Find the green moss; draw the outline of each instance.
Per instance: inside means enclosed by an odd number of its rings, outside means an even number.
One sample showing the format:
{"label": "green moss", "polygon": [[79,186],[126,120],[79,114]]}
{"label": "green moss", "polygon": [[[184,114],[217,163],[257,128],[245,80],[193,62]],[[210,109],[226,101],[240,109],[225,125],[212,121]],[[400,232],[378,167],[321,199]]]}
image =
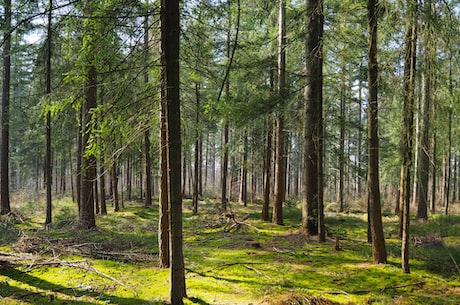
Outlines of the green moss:
{"label": "green moss", "polygon": [[[411,274],[403,274],[400,267],[400,242],[397,238],[397,217],[384,217],[384,223],[389,263],[384,265],[373,265],[371,245],[366,242],[367,229],[366,214],[361,213],[345,214],[336,213],[325,218],[330,235],[326,243],[319,243],[316,238],[303,235],[299,231],[301,214],[298,204],[291,202],[285,209],[285,226],[279,226],[259,220],[260,205],[250,205],[245,207],[232,203],[232,209],[236,219],[242,221],[244,215],[250,215],[238,229],[227,233],[213,202],[209,202],[199,206],[199,214],[192,216],[190,210],[184,209],[184,249],[188,297],[185,304],[254,304],[275,299],[292,293],[310,296],[320,296],[345,304],[457,304],[460,287],[460,277],[454,262],[460,262],[460,216],[432,217],[428,223],[413,222],[410,229],[414,237],[439,239],[443,242],[437,246],[425,245],[411,248]],[[116,213],[109,211],[109,215],[97,218],[98,229],[82,232],[76,228],[76,206],[69,199],[54,202],[54,222],[50,230],[43,230],[43,203],[27,203],[19,206],[24,222],[1,218],[6,233],[1,236],[1,252],[18,249],[19,237],[23,235],[38,243],[29,250],[49,258],[59,254],[59,259],[67,261],[88,261],[94,272],[67,266],[45,266],[29,270],[27,265],[0,268],[0,292],[2,304],[44,304],[52,300],[54,304],[164,304],[169,298],[169,270],[159,269],[155,253],[158,246],[157,226],[158,208],[145,209],[140,203],[128,203],[122,212]],[[148,261],[125,257],[115,253],[129,253],[149,257]],[[342,251],[335,251],[335,234],[340,234]],[[64,247],[88,251],[59,252],[59,242]]]}

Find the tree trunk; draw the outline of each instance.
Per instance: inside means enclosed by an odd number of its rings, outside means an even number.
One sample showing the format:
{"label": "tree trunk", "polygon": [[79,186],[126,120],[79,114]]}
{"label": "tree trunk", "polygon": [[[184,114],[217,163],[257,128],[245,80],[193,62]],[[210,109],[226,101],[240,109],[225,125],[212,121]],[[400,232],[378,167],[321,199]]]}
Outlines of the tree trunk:
{"label": "tree trunk", "polygon": [[199,132],[198,143],[198,159],[199,157],[198,164],[198,194],[201,198],[203,195],[203,134],[201,128]]}
{"label": "tree trunk", "polygon": [[443,187],[444,191],[444,196],[443,196],[445,208],[445,215],[448,215],[449,211],[450,192],[451,176],[451,160],[452,126],[452,114],[453,110],[450,108],[448,116],[448,130],[447,141],[444,154],[445,158],[444,167],[444,183]]}
{"label": "tree trunk", "polygon": [[277,113],[276,128],[276,148],[275,152],[276,156],[275,171],[274,199],[273,206],[272,222],[280,225],[284,225],[283,214],[283,206],[286,189],[286,168],[287,164],[285,147],[286,133],[284,125],[284,111],[283,106],[285,105],[286,93],[285,83],[286,81],[286,54],[285,50],[286,42],[286,22],[285,18],[286,8],[286,4],[285,0],[280,0],[279,9],[279,14],[278,53],[278,92],[280,108],[279,112]]}
{"label": "tree trunk", "polygon": [[195,143],[194,166],[194,177],[193,182],[192,205],[193,214],[198,214],[198,207],[199,185],[199,145],[200,143],[199,138],[200,134],[199,129],[199,123],[200,115],[199,117],[200,109],[200,84],[196,82],[195,86],[196,102],[196,110],[195,125],[196,129],[195,138]]}
{"label": "tree trunk", "polygon": [[248,139],[247,132],[245,129],[244,133],[243,146],[243,155],[242,162],[241,175],[241,179],[240,196],[239,201],[245,205],[243,206],[247,206],[247,177],[248,175],[247,170],[248,164],[247,160],[248,154],[247,150],[248,148]]}
{"label": "tree trunk", "polygon": [[1,137],[0,160],[0,214],[6,214],[10,212],[9,183],[9,114],[10,92],[11,64],[11,0],[4,0],[4,22],[3,27],[4,39],[2,59],[3,63],[2,99],[1,111],[2,109],[1,122]]}
{"label": "tree trunk", "polygon": [[223,140],[222,144],[223,150],[223,156],[221,174],[221,212],[226,211],[227,207],[227,194],[228,166],[228,161],[229,157],[228,150],[229,130],[229,126],[228,122],[225,122],[224,126],[223,135]]}
{"label": "tree trunk", "polygon": [[[447,142],[445,148],[446,149],[445,156],[446,161],[445,166],[444,192],[445,196],[444,200],[445,206],[445,215],[449,214],[450,187],[451,181],[451,161],[452,139],[452,130],[453,110],[452,106],[448,106],[448,129]],[[453,85],[452,64],[453,55],[451,51],[449,58],[449,96],[451,100],[451,105],[454,105],[455,101],[455,98],[453,90],[454,89]]]}
{"label": "tree trunk", "polygon": [[[51,142],[51,112],[49,109],[46,114],[46,160],[45,164],[46,178],[46,215],[45,226],[46,226],[52,223],[52,170],[51,163],[52,159]],[[51,92],[51,71],[52,33],[51,29],[52,25],[52,14],[53,4],[52,0],[49,0],[47,32],[46,76],[46,94],[49,96]]]}
{"label": "tree trunk", "polygon": [[82,171],[81,184],[80,209],[79,226],[88,229],[96,227],[94,209],[94,202],[95,200],[93,182],[96,178],[96,159],[94,155],[90,153],[86,153],[89,145],[91,131],[92,111],[96,106],[96,89],[97,84],[96,77],[96,69],[91,63],[87,69],[87,78],[85,100],[83,104],[82,137],[82,156],[81,173]]}
{"label": "tree trunk", "polygon": [[[100,201],[101,211],[101,215],[107,215],[106,195],[105,175],[105,166],[103,162],[101,162],[99,168],[99,175],[100,195]],[[103,161],[104,161],[102,157],[101,159]]]}
{"label": "tree trunk", "polygon": [[386,263],[387,257],[381,214],[380,190],[379,181],[379,148],[378,125],[378,71],[377,48],[378,4],[377,0],[368,0],[368,80],[369,85],[368,106],[368,154],[369,158],[368,171],[368,199],[370,226],[373,253],[374,263]]}
{"label": "tree trunk", "polygon": [[305,118],[304,131],[304,141],[305,145],[304,154],[304,164],[302,202],[302,227],[308,234],[313,235],[321,233],[320,240],[325,240],[325,235],[322,211],[323,206],[322,155],[323,151],[322,142],[323,133],[322,126],[322,50],[323,16],[323,0],[307,0],[307,7],[306,12],[307,18],[306,56],[307,58],[305,70],[306,74],[306,85],[304,93],[305,106],[304,111]]}
{"label": "tree trunk", "polygon": [[410,177],[412,157],[413,129],[413,111],[415,96],[415,75],[416,53],[417,29],[417,0],[408,0],[407,27],[405,41],[405,54],[404,77],[404,98],[403,121],[402,139],[401,144],[402,157],[400,187],[400,233],[402,240],[402,268],[404,273],[410,273],[409,262],[409,242],[410,206]]}
{"label": "tree trunk", "polygon": [[341,81],[340,114],[339,120],[340,130],[339,155],[339,185],[338,194],[339,212],[344,212],[344,174],[345,152],[345,94],[345,68],[343,68]]}
{"label": "tree trunk", "polygon": [[362,128],[363,130],[362,123],[362,82],[360,78],[359,82],[358,105],[358,128],[357,133],[358,131],[357,140],[357,161],[356,168],[357,166],[356,185],[356,192],[359,197],[360,197],[362,192],[361,173],[361,166],[362,158],[361,154],[362,138]]}
{"label": "tree trunk", "polygon": [[167,152],[167,119],[166,115],[167,111],[166,106],[166,100],[161,99],[160,102],[160,175],[159,198],[159,234],[158,238],[159,246],[159,261],[160,268],[170,268],[169,233],[169,206],[168,183]]}
{"label": "tree trunk", "polygon": [[264,185],[264,198],[261,217],[262,221],[269,221],[269,213],[270,195],[271,191],[270,190],[271,181],[272,147],[272,143],[273,125],[269,119],[267,126],[266,134],[265,139],[265,143],[264,166],[264,177],[263,181]]}
{"label": "tree trunk", "polygon": [[118,160],[114,160],[114,162],[111,169],[111,183],[112,197],[114,209],[114,212],[119,212],[120,210],[120,205],[118,191]]}
{"label": "tree trunk", "polygon": [[180,35],[179,12],[179,0],[161,0],[161,97],[165,102],[167,106],[167,132],[168,162],[168,181],[170,216],[170,231],[171,285],[170,296],[172,305],[181,305],[186,294],[183,249],[182,222],[182,203],[181,180],[181,136],[180,103],[179,86],[180,82],[179,77],[179,39]]}
{"label": "tree trunk", "polygon": [[151,143],[150,142],[150,130],[146,130],[144,134],[144,147],[145,169],[145,179],[146,183],[145,188],[146,192],[145,195],[145,199],[144,206],[147,207],[152,207],[152,179],[151,166],[150,147]]}
{"label": "tree trunk", "polygon": [[417,219],[428,220],[428,190],[429,182],[430,160],[429,156],[430,148],[430,113],[432,109],[431,102],[431,91],[433,67],[433,62],[434,58],[432,40],[432,5],[431,0],[427,0],[425,3],[424,15],[425,17],[423,37],[424,45],[425,69],[422,73],[422,90],[421,119],[421,131],[420,148],[418,153],[419,157],[419,179],[417,187],[417,196],[418,201],[417,208]]}
{"label": "tree trunk", "polygon": [[[145,171],[145,198],[144,207],[152,207],[152,175],[151,168],[150,145],[151,145],[150,140],[150,129],[147,129],[144,134],[144,149]],[[145,55],[145,59],[146,65],[150,61],[149,44],[149,17],[147,13],[144,20],[144,41]],[[149,81],[149,76],[148,69],[145,69],[144,78],[144,83],[148,85]]]}
{"label": "tree trunk", "polygon": [[[432,152],[431,171],[432,175],[431,186],[431,207],[430,205],[431,214],[435,214],[436,212],[436,205],[437,191],[436,187],[437,181],[437,167],[436,165],[437,141],[435,132],[433,132],[431,137],[432,139]],[[432,107],[434,110],[432,115],[436,116],[436,107],[434,102]],[[436,121],[435,117],[434,116],[434,121]]]}
{"label": "tree trunk", "polygon": [[[134,161],[134,157],[130,154],[132,154],[132,152],[129,152],[128,155],[126,162],[123,164],[125,164],[124,168],[126,169],[126,177],[127,195],[127,199],[130,200],[132,199],[132,173],[134,165],[133,166]],[[124,185],[122,182],[122,186]]]}
{"label": "tree trunk", "polygon": [[421,140],[419,154],[419,181],[417,187],[418,197],[417,212],[417,219],[428,220],[428,187],[430,159],[429,158],[429,141],[430,119],[430,114],[431,92],[430,85],[431,79],[429,66],[427,66],[428,71],[423,73],[422,80],[422,85],[423,103],[421,109]]}

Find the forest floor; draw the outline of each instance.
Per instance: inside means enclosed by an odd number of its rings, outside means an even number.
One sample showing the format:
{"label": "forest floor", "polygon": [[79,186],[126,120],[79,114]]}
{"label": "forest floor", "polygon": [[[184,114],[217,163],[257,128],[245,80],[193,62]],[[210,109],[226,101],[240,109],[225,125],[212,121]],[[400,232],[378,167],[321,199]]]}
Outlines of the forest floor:
{"label": "forest floor", "polygon": [[[231,205],[232,218],[220,213],[217,204],[210,201],[200,201],[198,216],[191,214],[189,201],[184,201],[184,246],[187,293],[186,304],[247,304],[257,305],[346,304],[460,304],[460,215],[443,216],[435,214],[427,223],[411,222],[412,241],[411,246],[411,274],[403,274],[400,265],[400,241],[397,237],[397,218],[390,215],[383,216],[388,256],[388,264],[376,265],[372,263],[371,245],[367,243],[367,230],[366,215],[360,212],[340,213],[328,212],[326,219],[329,235],[326,243],[319,243],[315,237],[309,237],[299,233],[301,214],[298,204],[290,202],[284,208],[285,226],[279,226],[260,221],[260,205],[243,206],[235,203]],[[44,229],[44,202],[15,203],[13,213],[0,218],[0,304],[76,304],[80,305],[113,304],[167,304],[169,289],[169,271],[158,268],[157,239],[158,208],[144,209],[141,203],[131,202],[120,212],[97,218],[98,229],[82,231],[76,229],[76,205],[66,198],[54,201],[54,221],[51,227]]]}

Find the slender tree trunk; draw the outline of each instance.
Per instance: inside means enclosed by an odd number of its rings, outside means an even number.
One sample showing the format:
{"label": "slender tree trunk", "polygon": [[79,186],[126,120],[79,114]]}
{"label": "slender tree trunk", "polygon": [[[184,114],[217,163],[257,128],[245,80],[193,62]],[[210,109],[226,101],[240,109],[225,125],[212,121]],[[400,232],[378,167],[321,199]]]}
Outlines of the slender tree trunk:
{"label": "slender tree trunk", "polygon": [[[126,174],[126,180],[127,192],[127,196],[128,200],[131,200],[132,198],[132,173],[134,165],[133,166],[134,161],[134,157],[130,154],[132,154],[132,152],[129,152],[128,155],[126,162],[124,164],[126,165],[121,169],[125,168]],[[124,184],[122,183],[122,185],[126,185]]]}
{"label": "slender tree trunk", "polygon": [[9,115],[10,93],[11,63],[11,0],[4,0],[4,22],[3,26],[4,40],[2,57],[3,63],[2,97],[2,103],[1,108],[2,112],[1,117],[1,137],[0,160],[0,214],[6,214],[10,212],[9,183]]}
{"label": "slender tree trunk", "polygon": [[286,54],[285,50],[286,42],[286,22],[285,18],[286,8],[286,4],[285,0],[280,0],[279,9],[279,22],[278,45],[278,92],[280,108],[279,112],[277,113],[276,126],[276,133],[277,137],[276,142],[276,152],[275,175],[274,198],[273,207],[272,222],[280,225],[284,225],[283,214],[283,206],[286,189],[286,168],[287,164],[285,147],[286,133],[284,125],[284,111],[283,106],[285,105],[286,93],[286,84],[285,86],[286,78],[285,74],[286,70]]}
{"label": "slender tree trunk", "polygon": [[[151,147],[150,138],[150,129],[147,129],[144,134],[144,149],[145,171],[145,198],[144,207],[152,207],[152,175],[151,166],[150,145]],[[144,20],[144,39],[145,57],[146,65],[150,59],[149,44],[150,40],[149,33],[149,16],[147,13]],[[149,76],[148,69],[145,69],[144,78],[144,83],[148,85],[149,81]]]}
{"label": "slender tree trunk", "polygon": [[452,180],[452,201],[454,202],[456,201],[457,193],[457,173],[458,167],[457,169],[458,163],[458,158],[456,155],[453,157]]}
{"label": "slender tree trunk", "polygon": [[97,84],[96,77],[96,68],[91,64],[87,69],[87,79],[85,100],[83,104],[82,137],[82,157],[81,172],[82,170],[81,184],[80,209],[79,226],[83,228],[89,229],[96,226],[95,220],[94,203],[95,199],[93,183],[96,178],[96,159],[94,155],[87,153],[91,131],[92,111],[96,106],[96,88]]}
{"label": "slender tree trunk", "polygon": [[[185,195],[186,190],[187,174],[187,161],[188,163],[187,157],[187,147],[186,150],[182,154],[182,163],[181,161],[182,167],[182,172],[181,177],[182,181],[182,185],[181,189],[182,193],[182,197],[186,196]],[[185,132],[184,133],[185,135]]]}
{"label": "slender tree trunk", "polygon": [[356,191],[358,196],[361,196],[362,189],[361,168],[362,158],[361,154],[362,148],[361,149],[362,143],[362,89],[362,82],[360,78],[359,82],[358,105],[358,127],[357,134],[358,132],[357,139],[357,161],[356,168],[357,166],[357,171],[356,180],[357,178],[356,187]]}
{"label": "slender tree trunk", "polygon": [[[101,215],[107,215],[106,193],[105,172],[105,166],[103,162],[101,162],[99,168],[99,174],[100,194],[100,201],[101,211]],[[100,160],[104,161],[103,158]]]}
{"label": "slender tree trunk", "polygon": [[[100,214],[103,215],[107,215],[106,188],[106,182],[105,178],[106,168],[106,163],[105,150],[106,149],[102,148],[102,152],[99,157],[98,161],[99,165],[99,172],[98,176],[100,189],[99,193],[100,197]],[[100,105],[104,105],[104,94],[105,94],[103,85],[101,88],[99,94],[99,101]],[[98,118],[98,123],[102,122],[102,118],[100,115]],[[98,144],[102,141],[101,137],[98,137]]]}
{"label": "slender tree trunk", "polygon": [[269,221],[269,213],[270,195],[271,175],[272,143],[273,125],[269,119],[267,126],[266,134],[265,139],[265,145],[264,168],[264,181],[263,179],[264,187],[264,198],[261,217],[262,221]]}
{"label": "slender tree trunk", "polygon": [[448,130],[447,141],[444,154],[445,156],[444,179],[444,183],[443,187],[444,191],[444,195],[445,215],[448,215],[449,211],[450,192],[451,176],[451,149],[452,143],[451,145],[452,139],[452,114],[453,110],[451,108],[448,115]]}
{"label": "slender tree trunk", "polygon": [[169,204],[168,183],[167,152],[167,109],[166,100],[160,100],[160,176],[159,199],[159,234],[158,238],[159,246],[159,261],[160,268],[170,268],[169,233]]}
{"label": "slender tree trunk", "polygon": [[400,234],[402,238],[402,268],[404,273],[410,273],[409,262],[409,242],[410,206],[410,191],[411,183],[410,177],[412,158],[413,128],[413,111],[415,96],[415,75],[416,53],[417,31],[417,0],[409,0],[408,3],[409,6],[407,16],[408,25],[406,30],[405,45],[404,87],[404,99],[403,122],[402,141],[401,145],[402,157],[400,187]]}
{"label": "slender tree trunk", "polygon": [[199,137],[198,142],[199,140],[199,146],[198,144],[199,149],[198,176],[198,195],[202,197],[203,195],[203,134],[201,128],[199,132]]}
{"label": "slender tree trunk", "polygon": [[304,93],[305,106],[304,111],[305,118],[304,131],[304,141],[305,145],[304,156],[304,176],[302,200],[302,227],[308,234],[313,235],[320,233],[320,241],[325,240],[325,233],[323,209],[323,179],[322,174],[323,170],[322,157],[323,151],[322,103],[322,59],[323,11],[323,0],[306,0],[307,10],[306,8],[307,21],[306,54],[307,59],[306,64],[306,85]]}
{"label": "slender tree trunk", "polygon": [[[432,177],[431,184],[432,182],[431,189],[431,207],[430,205],[431,214],[435,214],[436,212],[436,204],[437,190],[436,186],[437,182],[437,168],[436,164],[437,142],[436,135],[433,131],[432,136],[432,156],[431,167]],[[436,107],[434,104],[432,108],[436,109]],[[433,115],[436,115],[436,110],[433,113]]]}
{"label": "slender tree trunk", "polygon": [[150,130],[146,130],[144,134],[144,147],[145,169],[145,179],[146,183],[145,188],[146,191],[145,196],[146,196],[144,204],[145,207],[152,207],[152,176],[151,167],[150,146],[151,146],[150,139]]}
{"label": "slender tree trunk", "polygon": [[224,125],[223,136],[223,140],[222,144],[223,150],[223,156],[221,174],[221,210],[224,211],[227,209],[227,204],[228,200],[227,196],[228,164],[229,155],[228,152],[229,128],[229,124],[226,121]]}
{"label": "slender tree trunk", "polygon": [[430,150],[430,113],[432,109],[431,102],[431,89],[433,68],[433,62],[434,58],[432,41],[432,13],[431,15],[432,5],[431,0],[426,0],[424,7],[424,13],[425,19],[423,37],[424,47],[425,69],[422,73],[422,90],[421,116],[421,131],[420,148],[418,153],[419,157],[419,179],[417,187],[417,196],[418,201],[417,208],[417,219],[428,220],[428,190],[429,182],[430,160],[429,154]]}
{"label": "slender tree trunk", "polygon": [[[452,132],[453,108],[449,106],[448,111],[449,111],[448,116],[448,131],[445,156],[446,158],[445,167],[444,192],[445,196],[444,200],[445,206],[445,215],[449,214],[450,189],[451,179],[451,166],[452,136]],[[451,100],[451,105],[454,105],[455,101],[453,80],[452,69],[453,71],[452,63],[453,55],[451,51],[449,58],[449,96]]]}
{"label": "slender tree trunk", "polygon": [[[51,112],[52,111],[48,110],[46,116],[46,164],[45,168],[46,174],[46,215],[45,226],[46,226],[52,223],[52,169],[51,162],[52,158],[51,143]],[[47,46],[46,69],[46,94],[49,96],[51,92],[51,71],[52,33],[51,29],[52,25],[52,16],[53,4],[52,0],[49,0],[49,4],[47,31]]]}
{"label": "slender tree trunk", "polygon": [[114,208],[114,212],[119,212],[120,210],[120,204],[118,188],[118,171],[119,173],[118,166],[118,160],[114,160],[114,162],[111,169],[111,181],[112,197]]}
{"label": "slender tree trunk", "polygon": [[182,222],[182,205],[181,178],[181,159],[181,136],[180,103],[179,86],[180,82],[179,75],[179,46],[180,28],[179,21],[180,17],[179,8],[179,0],[161,0],[161,98],[165,101],[167,108],[166,118],[167,122],[168,174],[169,205],[170,211],[170,233],[171,285],[170,296],[172,305],[181,305],[186,294],[183,249]]}
{"label": "slender tree trunk", "polygon": [[196,102],[196,110],[195,125],[196,129],[195,138],[195,144],[194,167],[193,191],[192,198],[193,214],[198,214],[198,207],[199,185],[199,148],[200,144],[199,137],[200,134],[199,129],[199,125],[200,115],[199,117],[200,109],[200,84],[196,82],[195,86]]}
{"label": "slender tree trunk", "polygon": [[344,174],[345,152],[345,89],[346,91],[345,84],[345,69],[344,67],[342,72],[341,87],[340,110],[339,124],[340,126],[340,131],[339,154],[339,187],[338,194],[339,212],[344,212]]}
{"label": "slender tree trunk", "polygon": [[247,178],[248,175],[247,170],[248,164],[247,160],[248,154],[247,150],[248,148],[248,141],[247,130],[244,131],[243,148],[243,156],[242,160],[241,177],[241,181],[240,196],[239,201],[245,205],[243,206],[247,206],[247,183],[248,185]]}
{"label": "slender tree trunk", "polygon": [[421,136],[421,140],[419,154],[419,181],[417,187],[418,197],[417,212],[417,219],[428,220],[428,197],[429,163],[429,140],[430,118],[430,106],[431,100],[430,77],[429,66],[428,71],[423,74],[422,79],[422,85],[423,103],[421,109],[421,129],[422,127]]}
{"label": "slender tree trunk", "polygon": [[387,259],[381,212],[379,177],[379,148],[378,125],[378,72],[377,49],[378,4],[378,0],[368,0],[368,81],[369,85],[368,106],[368,153],[369,157],[368,174],[368,200],[370,219],[370,227],[372,243],[373,255],[375,263],[386,263]]}

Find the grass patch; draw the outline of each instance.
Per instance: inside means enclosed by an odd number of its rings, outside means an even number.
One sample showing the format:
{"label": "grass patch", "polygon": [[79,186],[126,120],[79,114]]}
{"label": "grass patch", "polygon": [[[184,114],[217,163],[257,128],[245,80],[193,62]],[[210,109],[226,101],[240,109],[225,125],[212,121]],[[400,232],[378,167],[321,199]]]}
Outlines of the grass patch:
{"label": "grass patch", "polygon": [[[300,232],[301,213],[298,205],[291,201],[285,210],[285,226],[279,226],[259,221],[260,205],[241,206],[232,203],[232,210],[239,225],[234,227],[231,220],[220,215],[213,201],[200,202],[199,215],[193,215],[188,208],[184,209],[184,248],[188,298],[185,304],[445,304],[460,304],[460,279],[458,267],[460,260],[460,216],[435,216],[425,223],[412,222],[411,274],[403,274],[400,267],[400,242],[397,238],[397,218],[387,215],[384,221],[389,263],[384,265],[372,265],[371,247],[366,238],[367,226],[365,215],[356,211],[352,214],[331,213],[326,216],[326,223],[329,233],[327,242],[319,243],[315,237],[306,236]],[[43,226],[44,202],[21,204],[14,213],[0,218],[0,251],[4,252],[0,257],[0,304],[166,304],[169,292],[169,271],[158,268],[157,247],[158,208],[145,209],[140,203],[127,203],[124,211],[97,218],[98,229],[80,232],[76,227],[76,205],[67,199],[54,202],[54,223],[46,231]],[[340,235],[340,250],[336,250],[336,235]],[[190,207],[186,201],[184,207]]]}

